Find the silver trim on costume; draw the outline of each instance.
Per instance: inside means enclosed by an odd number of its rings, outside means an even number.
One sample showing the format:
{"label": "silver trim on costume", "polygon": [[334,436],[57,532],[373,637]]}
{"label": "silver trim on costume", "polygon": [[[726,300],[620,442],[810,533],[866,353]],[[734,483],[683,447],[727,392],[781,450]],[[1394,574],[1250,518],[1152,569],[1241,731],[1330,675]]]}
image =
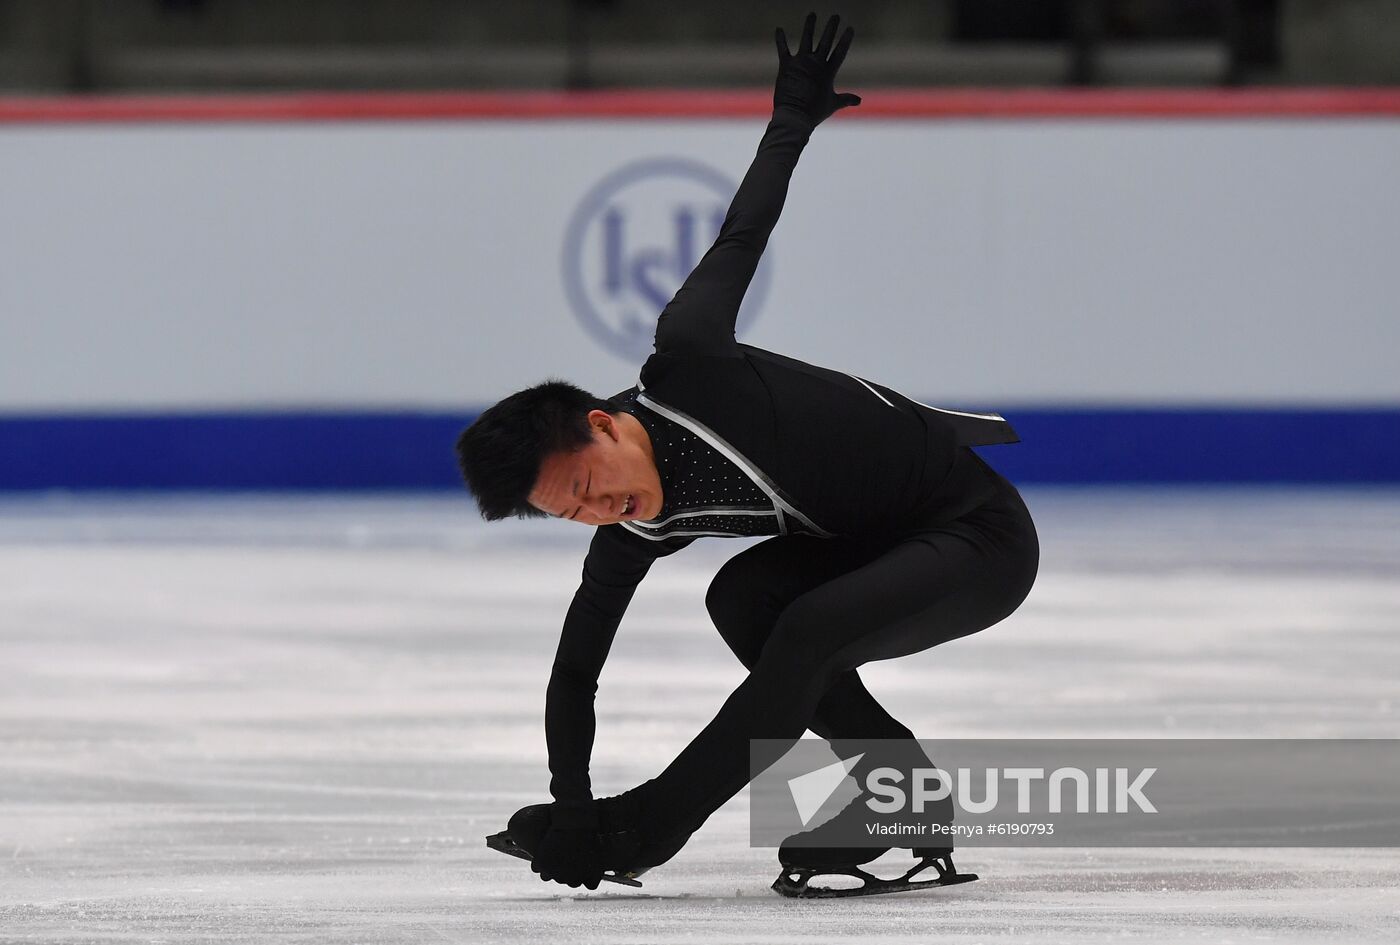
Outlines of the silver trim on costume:
{"label": "silver trim on costume", "polygon": [[[741,470],[768,496],[774,507],[780,534],[787,535],[789,531],[785,515],[790,515],[821,537],[832,537],[830,533],[818,526],[781,497],[775,484],[754,464],[717,434],[702,423],[680,411],[659,403],[641,392],[643,388],[639,378],[637,402],[689,430],[719,452]],[[705,514],[726,514],[725,509],[712,509]]]}
{"label": "silver trim on costume", "polygon": [[[937,412],[965,417],[998,421],[1004,421],[1004,417],[996,413],[987,414],[968,412],[936,407],[911,398],[899,391],[889,388],[895,393],[914,404]],[[851,374],[846,375],[866,387],[872,393],[889,406],[895,406],[863,379]]]}
{"label": "silver trim on costume", "polygon": [[634,520],[634,524],[647,529],[659,528],[674,520],[709,515],[772,516],[779,514],[773,509],[760,510],[721,508],[679,512],[659,521],[647,520]]}
{"label": "silver trim on costume", "polygon": [[889,406],[894,407],[896,406],[876,390],[868,383],[857,376],[848,374],[847,375],[861,384],[883,402]]}
{"label": "silver trim on costume", "polygon": [[663,541],[669,538],[681,536],[712,537],[763,537],[759,535],[729,531],[687,530],[676,530],[661,534],[652,534],[643,529],[638,529],[636,522],[619,522],[618,524],[639,536],[650,541]]}

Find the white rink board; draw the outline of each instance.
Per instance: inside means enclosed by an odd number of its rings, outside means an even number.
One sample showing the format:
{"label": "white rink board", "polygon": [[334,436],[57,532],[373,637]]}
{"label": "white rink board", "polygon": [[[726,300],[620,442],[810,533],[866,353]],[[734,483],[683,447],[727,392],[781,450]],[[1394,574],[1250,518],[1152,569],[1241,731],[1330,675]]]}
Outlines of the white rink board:
{"label": "white rink board", "polygon": [[[3,126],[0,136],[0,412],[292,406],[477,408],[546,375],[563,375],[607,395],[632,383],[639,359],[617,355],[586,332],[562,279],[568,221],[600,180],[639,159],[690,159],[736,184],[751,158],[763,123],[737,120],[487,121],[316,124]],[[847,121],[821,127],[800,163],[771,254],[770,282],[743,340],[880,379],[913,395],[949,403],[1338,404],[1399,402],[1400,270],[1391,259],[1400,240],[1400,122],[1391,119]],[[653,233],[628,248],[628,263],[670,248]],[[597,283],[598,260],[580,263]]]}

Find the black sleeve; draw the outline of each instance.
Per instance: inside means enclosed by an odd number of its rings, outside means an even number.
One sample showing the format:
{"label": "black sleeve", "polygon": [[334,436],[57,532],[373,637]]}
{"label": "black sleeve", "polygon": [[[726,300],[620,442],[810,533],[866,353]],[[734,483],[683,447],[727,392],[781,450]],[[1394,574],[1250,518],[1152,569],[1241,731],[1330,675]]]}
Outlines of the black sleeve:
{"label": "black sleeve", "polygon": [[594,698],[600,673],[616,631],[636,589],[655,560],[688,545],[694,538],[682,537],[653,542],[633,534],[620,525],[598,526],[585,559],[581,582],[566,615],[546,695],[545,725],[556,823],[562,821],[561,812],[581,812],[592,798],[589,767],[595,732]]}
{"label": "black sleeve", "polygon": [[808,118],[792,110],[778,109],[767,127],[751,165],[735,195],[716,240],[658,318],[654,349],[658,354],[729,356],[738,355],[734,334],[735,322],[741,303],[783,207],[792,171],[813,130]]}

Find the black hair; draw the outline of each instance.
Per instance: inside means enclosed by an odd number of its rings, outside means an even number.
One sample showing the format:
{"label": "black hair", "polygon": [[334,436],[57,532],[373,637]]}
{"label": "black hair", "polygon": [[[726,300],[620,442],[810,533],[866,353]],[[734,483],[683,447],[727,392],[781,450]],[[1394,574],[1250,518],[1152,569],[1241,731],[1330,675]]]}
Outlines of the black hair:
{"label": "black hair", "polygon": [[456,452],[462,475],[485,521],[496,521],[512,516],[519,518],[541,518],[549,516],[528,502],[544,459],[557,452],[574,452],[588,446],[594,439],[587,415],[594,408],[616,414],[616,406],[568,382],[550,378],[544,382],[508,396],[482,413],[457,439]]}

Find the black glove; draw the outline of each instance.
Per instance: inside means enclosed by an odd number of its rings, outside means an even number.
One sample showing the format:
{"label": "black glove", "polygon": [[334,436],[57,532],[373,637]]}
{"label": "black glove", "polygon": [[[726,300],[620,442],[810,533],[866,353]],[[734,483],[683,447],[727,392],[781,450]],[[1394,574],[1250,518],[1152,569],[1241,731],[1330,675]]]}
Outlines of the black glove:
{"label": "black glove", "polygon": [[800,47],[796,54],[790,53],[785,32],[779,27],[775,35],[779,58],[779,70],[774,93],[774,107],[792,109],[804,114],[815,126],[841,108],[861,104],[859,95],[834,92],[834,80],[852,42],[854,31],[848,27],[833,50],[832,45],[839,23],[839,16],[830,17],[815,51],[812,44],[817,14],[811,12],[805,20]]}
{"label": "black glove", "polygon": [[582,885],[593,891],[599,886],[603,872],[599,839],[596,829],[588,828],[550,826],[532,857],[531,868],[544,881],[553,880],[575,888]]}

